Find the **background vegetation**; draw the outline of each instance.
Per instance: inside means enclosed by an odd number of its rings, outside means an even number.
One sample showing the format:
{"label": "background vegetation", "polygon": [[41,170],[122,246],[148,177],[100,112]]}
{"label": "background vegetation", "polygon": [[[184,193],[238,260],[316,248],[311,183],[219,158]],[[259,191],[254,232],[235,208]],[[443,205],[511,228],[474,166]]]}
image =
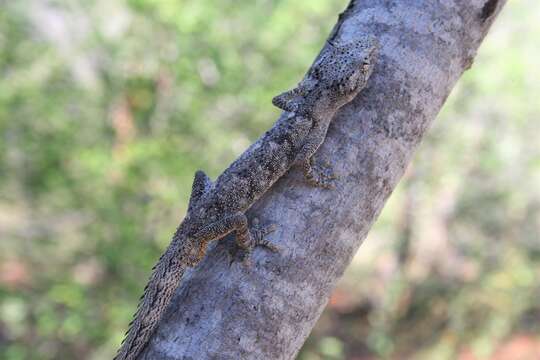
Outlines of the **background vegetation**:
{"label": "background vegetation", "polygon": [[[185,211],[194,170],[201,168],[214,177],[276,119],[279,111],[271,106],[270,98],[300,80],[348,0],[170,1],[146,0],[0,1],[0,359],[110,359],[118,345],[151,269]],[[540,358],[540,86],[540,3],[534,0],[511,0],[481,49],[474,67],[464,75],[418,152],[414,162],[331,299],[327,309],[301,353],[303,360],[398,358],[439,359],[517,359],[521,351],[531,359]]]}

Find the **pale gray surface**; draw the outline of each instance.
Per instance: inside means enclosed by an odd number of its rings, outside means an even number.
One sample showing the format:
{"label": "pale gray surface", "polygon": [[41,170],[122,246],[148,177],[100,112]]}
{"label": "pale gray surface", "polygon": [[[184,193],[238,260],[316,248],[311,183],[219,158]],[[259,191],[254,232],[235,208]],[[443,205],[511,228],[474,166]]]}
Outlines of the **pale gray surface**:
{"label": "pale gray surface", "polygon": [[293,170],[278,182],[249,213],[258,215],[262,223],[276,223],[279,229],[269,238],[283,250],[280,254],[273,254],[263,249],[255,250],[252,269],[247,269],[240,264],[229,265],[223,242],[214,247],[199,267],[186,276],[154,337],[141,358],[148,359],[293,359],[320,315],[334,286],[363,240],[404,171],[414,150],[463,71],[470,65],[478,47],[496,14],[506,0],[393,0],[364,0],[353,2],[340,31],[344,42],[365,34],[372,34],[378,38],[381,45],[379,60],[367,89],[351,103],[341,110],[331,126],[326,140],[316,157],[329,160],[340,177],[335,191],[307,187],[299,170]]}

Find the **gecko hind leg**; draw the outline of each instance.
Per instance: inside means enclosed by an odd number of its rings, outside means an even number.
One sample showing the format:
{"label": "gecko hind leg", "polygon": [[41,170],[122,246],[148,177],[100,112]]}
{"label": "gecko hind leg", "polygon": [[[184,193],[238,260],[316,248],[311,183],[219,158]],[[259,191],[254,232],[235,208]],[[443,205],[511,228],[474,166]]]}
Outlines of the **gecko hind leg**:
{"label": "gecko hind leg", "polygon": [[205,227],[192,236],[200,246],[195,253],[195,257],[194,261],[197,262],[205,255],[207,246],[210,241],[221,239],[221,238],[234,231],[236,240],[236,246],[240,249],[243,254],[244,263],[249,264],[249,256],[254,248],[258,246],[264,247],[274,252],[279,250],[264,237],[275,230],[275,225],[263,227],[258,226],[258,221],[254,221],[252,230],[249,229],[247,217],[243,213],[239,212],[218,221],[217,221]]}
{"label": "gecko hind leg", "polygon": [[276,230],[276,225],[274,224],[263,226],[259,226],[259,221],[256,217],[252,220],[251,229],[247,225],[247,217],[245,220],[245,228],[242,223],[242,229],[236,231],[236,241],[228,246],[228,252],[231,266],[236,261],[241,261],[246,266],[251,266],[251,257],[254,247],[263,247],[272,252],[279,252],[279,248],[266,239],[266,235],[270,234]]}

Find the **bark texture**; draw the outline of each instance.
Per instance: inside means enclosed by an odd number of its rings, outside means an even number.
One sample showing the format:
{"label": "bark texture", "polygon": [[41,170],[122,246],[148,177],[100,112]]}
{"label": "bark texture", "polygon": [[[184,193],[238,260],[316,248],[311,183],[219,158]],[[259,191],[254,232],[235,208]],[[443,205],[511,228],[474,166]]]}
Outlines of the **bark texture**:
{"label": "bark texture", "polygon": [[189,272],[177,292],[157,332],[140,359],[294,359],[324,308],[333,288],[362,242],[403,173],[415,149],[461,74],[471,66],[476,51],[494,19],[507,0],[364,0],[351,2],[331,36],[339,41],[349,42],[364,34],[371,34],[378,38],[381,46],[379,58],[367,89],[338,113],[331,126],[326,140],[315,157],[330,162],[340,178],[334,191],[308,187],[298,169],[290,170],[249,212],[250,217],[256,215],[262,223],[276,223],[279,229],[268,238],[281,249],[281,254],[273,254],[261,249],[255,249],[251,269],[236,263],[230,267],[225,248],[227,240],[216,244],[199,267]]}

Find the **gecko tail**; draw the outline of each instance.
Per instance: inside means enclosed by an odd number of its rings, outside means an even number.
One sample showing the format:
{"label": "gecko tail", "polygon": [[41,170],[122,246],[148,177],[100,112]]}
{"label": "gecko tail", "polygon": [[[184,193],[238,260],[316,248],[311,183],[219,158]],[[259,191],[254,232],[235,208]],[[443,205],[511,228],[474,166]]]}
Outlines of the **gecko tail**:
{"label": "gecko tail", "polygon": [[185,271],[186,266],[180,266],[178,263],[172,264],[178,258],[167,250],[155,267],[153,272],[142,296],[135,314],[119,350],[113,360],[135,360],[140,354],[150,339],[157,327]]}

